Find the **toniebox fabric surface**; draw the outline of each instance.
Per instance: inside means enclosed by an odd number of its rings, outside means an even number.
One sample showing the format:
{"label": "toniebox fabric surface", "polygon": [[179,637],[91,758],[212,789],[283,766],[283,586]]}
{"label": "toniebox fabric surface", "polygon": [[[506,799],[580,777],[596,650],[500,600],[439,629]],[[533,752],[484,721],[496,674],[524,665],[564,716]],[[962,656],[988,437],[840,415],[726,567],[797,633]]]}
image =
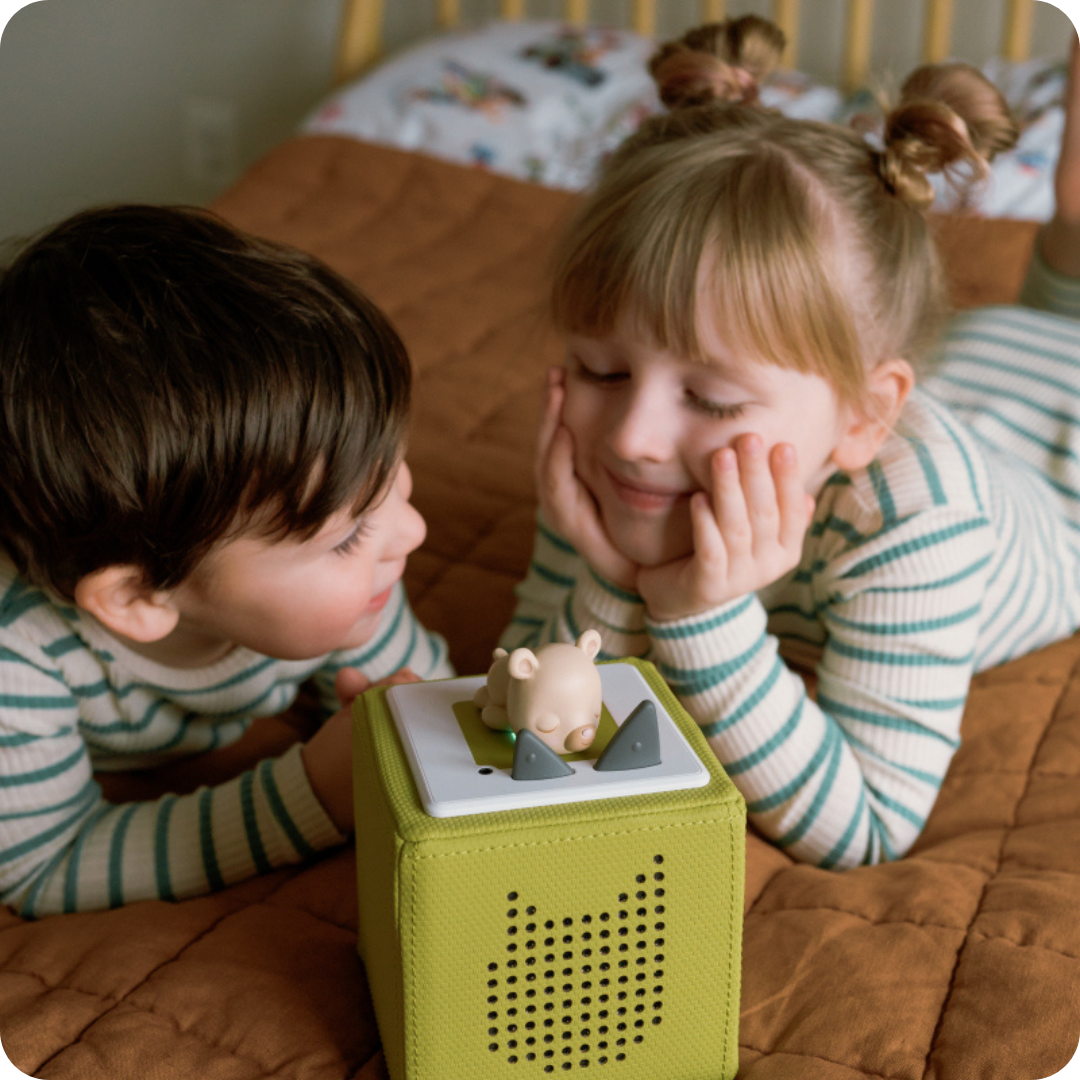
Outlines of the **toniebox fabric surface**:
{"label": "toniebox fabric surface", "polygon": [[[1080,637],[1071,639],[977,677],[965,715],[962,743],[924,834],[908,859],[840,874],[797,865],[753,835],[748,838],[739,1060],[744,1080],[1024,1080],[1051,1075],[1069,1061],[1080,1035]],[[306,136],[276,149],[217,204],[240,227],[311,250],[355,280],[387,311],[405,339],[419,373],[409,455],[429,539],[411,560],[406,580],[419,618],[448,638],[459,673],[480,673],[513,606],[512,586],[524,572],[533,534],[532,444],[544,367],[561,359],[558,339],[545,323],[543,281],[551,242],[577,197],[351,139]],[[150,902],[98,914],[61,916],[30,923],[0,910],[0,1039],[10,1060],[33,1077],[79,1080],[386,1080],[365,974],[356,954],[356,887],[351,847],[302,870],[284,870],[208,897],[175,904]],[[1035,227],[1005,220],[944,219],[940,232],[959,306],[1015,298]]]}

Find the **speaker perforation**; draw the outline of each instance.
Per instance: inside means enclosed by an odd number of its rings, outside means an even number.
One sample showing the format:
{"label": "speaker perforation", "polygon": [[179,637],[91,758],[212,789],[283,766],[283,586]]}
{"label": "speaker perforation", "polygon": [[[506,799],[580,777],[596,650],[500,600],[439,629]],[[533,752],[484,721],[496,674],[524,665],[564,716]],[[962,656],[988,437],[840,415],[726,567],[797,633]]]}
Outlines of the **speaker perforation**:
{"label": "speaker perforation", "polygon": [[[486,1033],[490,1052],[503,1055],[507,1065],[537,1064],[543,1073],[603,1066],[626,1060],[628,1052],[645,1041],[645,1031],[662,1024],[663,959],[665,905],[658,902],[665,894],[666,871],[656,870],[633,874],[634,887],[617,893],[609,911],[568,913],[546,918],[515,889],[507,892],[505,957],[502,966],[493,960],[486,965]],[[544,1019],[520,1020],[519,981],[542,985]],[[530,986],[523,991],[526,999],[536,998],[539,987]],[[526,1016],[538,1013],[536,1003],[523,1006]],[[645,884],[652,879],[652,910],[643,905],[651,898]],[[518,974],[519,966],[536,969],[538,958],[544,962],[538,969]],[[664,864],[663,855],[653,856],[654,867]],[[531,954],[518,959],[518,950]]]}

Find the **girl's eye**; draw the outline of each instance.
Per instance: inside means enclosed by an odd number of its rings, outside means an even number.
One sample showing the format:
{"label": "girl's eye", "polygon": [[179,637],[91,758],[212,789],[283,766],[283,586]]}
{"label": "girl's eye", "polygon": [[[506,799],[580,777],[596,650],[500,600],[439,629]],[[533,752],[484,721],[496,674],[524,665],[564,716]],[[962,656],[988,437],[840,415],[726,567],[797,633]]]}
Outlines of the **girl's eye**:
{"label": "girl's eye", "polygon": [[353,551],[360,543],[363,538],[370,530],[370,524],[362,518],[357,524],[353,531],[342,541],[333,547],[332,551],[341,555],[346,555]]}
{"label": "girl's eye", "polygon": [[580,361],[576,361],[576,372],[583,380],[600,384],[611,384],[627,378],[629,373],[618,371],[612,372],[596,371],[587,367]]}
{"label": "girl's eye", "polygon": [[707,416],[718,419],[735,419],[745,411],[745,404],[730,404],[714,402],[700,397],[688,391],[688,397],[693,407]]}

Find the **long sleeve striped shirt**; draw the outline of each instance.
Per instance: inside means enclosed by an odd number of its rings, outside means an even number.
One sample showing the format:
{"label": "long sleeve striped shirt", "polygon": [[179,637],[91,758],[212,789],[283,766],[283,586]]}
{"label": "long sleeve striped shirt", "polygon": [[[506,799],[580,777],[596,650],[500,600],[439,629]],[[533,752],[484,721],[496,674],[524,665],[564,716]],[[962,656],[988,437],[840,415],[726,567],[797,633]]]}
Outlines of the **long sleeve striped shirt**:
{"label": "long sleeve striped shirt", "polygon": [[226,783],[152,801],[112,805],[103,800],[94,771],[146,768],[228,744],[239,738],[255,717],[277,714],[293,703],[300,682],[313,677],[326,715],[336,710],[334,676],[342,666],[356,666],[374,681],[408,665],[424,679],[452,675],[443,640],[418,625],[399,583],[372,640],[364,648],[307,661],[278,661],[239,647],[213,666],[188,670],[165,667],[127,649],[78,608],[59,603],[17,577],[9,561],[0,558],[0,899],[28,917],[58,912],[112,907],[146,898],[178,899],[207,892],[273,868],[303,861],[343,840],[311,789],[297,746]]}
{"label": "long sleeve striped shirt", "polygon": [[[641,598],[613,587],[591,571],[568,543],[540,521],[529,571],[518,587],[518,607],[501,643],[508,648],[574,638],[586,627],[601,630],[603,656],[643,656],[655,662],[745,797],[753,824],[794,857],[826,867],[846,867],[904,855],[923,828],[959,742],[961,718],[972,674],[1061,638],[1080,627],[1080,321],[1080,282],[1060,277],[1036,261],[1024,289],[1025,307],[993,307],[967,313],[954,322],[876,460],[865,471],[833,473],[820,493],[798,567],[768,588],[692,617],[662,623],[650,619]],[[811,696],[796,669],[815,671],[817,695]]]}

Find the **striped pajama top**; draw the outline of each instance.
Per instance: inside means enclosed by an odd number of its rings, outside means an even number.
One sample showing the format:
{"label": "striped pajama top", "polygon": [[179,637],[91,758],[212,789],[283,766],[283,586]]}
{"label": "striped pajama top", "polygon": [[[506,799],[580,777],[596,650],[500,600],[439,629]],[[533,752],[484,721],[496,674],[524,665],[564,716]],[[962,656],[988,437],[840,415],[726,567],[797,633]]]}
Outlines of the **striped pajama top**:
{"label": "striped pajama top", "polygon": [[[653,660],[746,798],[753,825],[797,859],[832,868],[894,859],[907,851],[922,830],[959,742],[960,721],[972,674],[1061,638],[1080,627],[1080,320],[1080,281],[1063,278],[1035,261],[1018,307],[993,307],[966,313],[954,321],[876,460],[862,472],[834,472],[820,493],[798,567],[768,588],[691,617],[663,623],[650,619],[640,598],[603,581],[541,519],[529,571],[517,588],[518,605],[501,642],[506,648],[574,638],[587,627],[601,631],[603,657],[640,656]],[[815,671],[816,695],[810,696],[796,668]]]}
{"label": "striped pajama top", "polygon": [[308,661],[278,661],[238,647],[217,663],[200,669],[169,668],[130,651],[74,606],[59,603],[18,577],[9,561],[0,557],[0,900],[28,917],[66,911],[107,908],[146,898],[178,899],[201,894],[275,867],[302,861],[343,840],[312,791],[297,746],[230,781],[189,794],[121,805],[105,803],[93,771],[147,768],[236,741],[255,717],[281,713],[294,701],[299,684],[312,676],[327,715],[337,709],[333,688],[335,673],[343,666],[359,667],[373,682],[407,665],[425,679],[452,676],[444,640],[420,627],[398,583],[372,640],[361,648]]}

